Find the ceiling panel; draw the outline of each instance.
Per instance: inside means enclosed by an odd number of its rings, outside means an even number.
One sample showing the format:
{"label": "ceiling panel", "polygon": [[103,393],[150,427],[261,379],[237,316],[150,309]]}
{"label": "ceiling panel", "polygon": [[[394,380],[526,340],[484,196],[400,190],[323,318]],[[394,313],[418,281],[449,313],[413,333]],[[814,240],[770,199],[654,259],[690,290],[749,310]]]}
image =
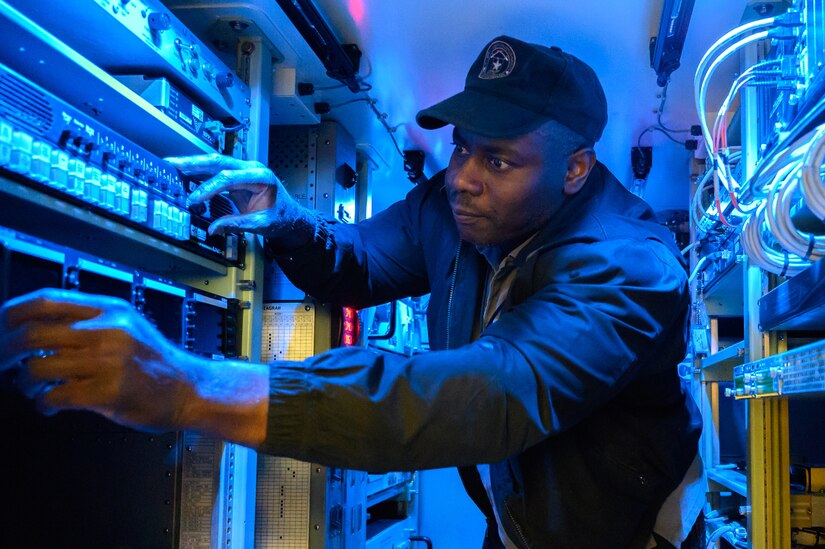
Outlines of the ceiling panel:
{"label": "ceiling panel", "polygon": [[[509,34],[523,40],[558,46],[588,62],[599,74],[608,98],[609,123],[596,151],[599,157],[625,184],[633,180],[628,156],[641,131],[655,122],[655,110],[659,103],[656,77],[649,65],[649,38],[657,32],[662,0],[509,0],[505,2],[444,0],[315,0],[318,6],[342,41],[357,43],[365,55],[361,71],[373,88],[370,94],[380,111],[386,113],[401,148],[421,148],[428,154],[428,175],[445,166],[450,152],[450,130],[424,131],[415,126],[414,113],[462,89],[466,70],[487,41],[500,34]],[[701,55],[718,36],[739,23],[747,3],[739,0],[696,0],[681,67],[672,76],[663,121],[671,127],[685,128],[697,121],[693,106],[693,73]],[[374,202],[379,209],[401,196],[411,187],[405,180],[392,144],[364,101],[334,108],[329,116],[341,120],[355,136],[357,142],[371,143],[387,162],[377,174]],[[645,136],[642,143],[654,146],[654,165],[648,181],[648,199],[658,209],[686,206],[688,153],[656,132]],[[334,105],[355,97],[346,90],[332,90],[322,97]],[[719,88],[727,87],[725,74],[719,76]]]}

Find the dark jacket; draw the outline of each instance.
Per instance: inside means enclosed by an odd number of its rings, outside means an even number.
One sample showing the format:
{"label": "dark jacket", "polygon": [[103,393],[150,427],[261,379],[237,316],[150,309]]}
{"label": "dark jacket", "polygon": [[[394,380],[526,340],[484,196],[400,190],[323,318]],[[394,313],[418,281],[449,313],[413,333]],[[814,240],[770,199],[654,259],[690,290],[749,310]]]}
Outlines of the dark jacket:
{"label": "dark jacket", "polygon": [[[410,295],[431,294],[427,319],[432,352],[411,357],[391,356],[359,348],[336,349],[299,363],[278,363],[272,369],[270,412],[265,452],[363,470],[417,469],[490,463],[495,504],[509,538],[523,548],[644,547],[662,500],[676,487],[696,453],[700,424],[697,408],[681,389],[676,366],[683,359],[689,301],[684,264],[669,232],[658,224],[646,204],[625,190],[603,165],[597,164],[581,192],[573,196],[516,258],[517,277],[501,315],[474,342],[470,339],[480,311],[481,290],[488,274],[486,262],[472,244],[460,243],[443,188],[443,173],[412,190],[405,199],[357,226],[324,221],[310,244],[293,250],[271,248],[284,271],[295,284],[320,300],[361,308]],[[490,506],[477,482],[475,468],[464,468],[461,473],[471,495],[490,519]]]}

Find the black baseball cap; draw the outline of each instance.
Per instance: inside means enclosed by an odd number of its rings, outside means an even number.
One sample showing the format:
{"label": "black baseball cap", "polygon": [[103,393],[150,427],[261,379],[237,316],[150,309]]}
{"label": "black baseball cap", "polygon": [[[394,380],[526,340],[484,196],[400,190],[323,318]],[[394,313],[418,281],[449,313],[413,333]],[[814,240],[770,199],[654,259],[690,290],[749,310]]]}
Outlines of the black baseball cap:
{"label": "black baseball cap", "polygon": [[555,120],[595,143],[601,136],[607,121],[607,106],[604,91],[593,69],[577,58],[554,46],[550,47],[529,43],[507,36],[499,36],[487,44],[469,70],[463,91],[416,114],[417,123],[424,129],[435,129],[450,124],[488,137],[499,138],[512,138],[532,131],[549,120]]}

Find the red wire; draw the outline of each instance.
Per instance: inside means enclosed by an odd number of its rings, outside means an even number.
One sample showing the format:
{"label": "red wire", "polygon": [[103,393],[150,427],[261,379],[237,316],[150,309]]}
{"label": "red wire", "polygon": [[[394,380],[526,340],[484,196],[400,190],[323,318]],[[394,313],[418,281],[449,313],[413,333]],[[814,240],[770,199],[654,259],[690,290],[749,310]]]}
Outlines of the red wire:
{"label": "red wire", "polygon": [[731,228],[735,228],[729,223],[728,223],[724,215],[721,204],[717,194],[715,197],[715,202],[719,219],[726,227]]}

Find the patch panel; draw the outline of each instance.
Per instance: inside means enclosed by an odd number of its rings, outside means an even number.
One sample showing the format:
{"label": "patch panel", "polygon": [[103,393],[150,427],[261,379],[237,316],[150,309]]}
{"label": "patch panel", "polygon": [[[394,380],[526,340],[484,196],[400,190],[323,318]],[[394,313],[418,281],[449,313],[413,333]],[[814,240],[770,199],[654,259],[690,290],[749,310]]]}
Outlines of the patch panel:
{"label": "patch panel", "polygon": [[824,340],[734,368],[734,386],[731,394],[737,399],[784,395],[819,393],[825,392],[825,340]]}

